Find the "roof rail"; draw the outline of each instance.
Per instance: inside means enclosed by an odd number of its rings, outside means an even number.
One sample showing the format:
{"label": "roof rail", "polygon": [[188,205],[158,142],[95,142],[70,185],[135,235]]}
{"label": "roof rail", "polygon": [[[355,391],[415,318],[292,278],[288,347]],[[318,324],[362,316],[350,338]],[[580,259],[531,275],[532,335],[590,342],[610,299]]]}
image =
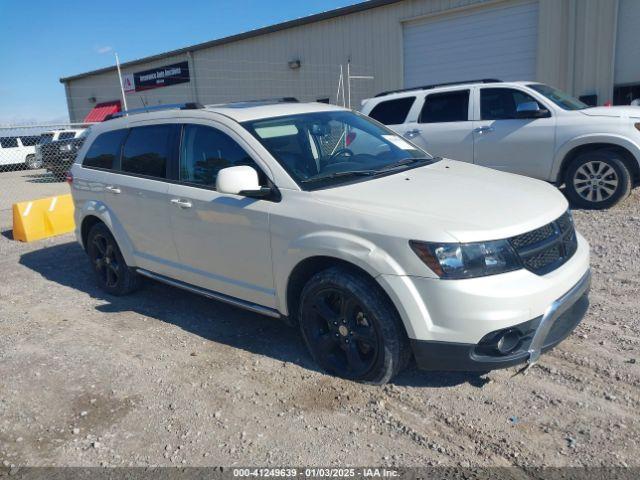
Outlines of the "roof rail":
{"label": "roof rail", "polygon": [[414,87],[394,90],[386,91],[380,93],[374,96],[379,97],[387,95],[394,93],[399,93],[408,91],[419,90],[426,90],[440,87],[449,86],[469,84],[476,83],[499,83],[503,81],[498,79],[486,78],[488,79],[481,79],[461,81],[441,83]]}
{"label": "roof rail", "polygon": [[206,106],[211,107],[238,108],[245,108],[257,106],[277,104],[278,103],[297,103],[300,101],[294,97],[277,97],[275,98],[256,99],[246,100],[242,100],[224,103],[208,105]]}
{"label": "roof rail", "polygon": [[125,110],[109,115],[105,118],[105,121],[130,115],[135,114],[157,111],[176,109],[183,110],[189,110],[200,109],[204,107],[200,104],[195,102],[189,102],[185,103],[171,104],[166,104],[154,106],[149,106],[140,108]]}

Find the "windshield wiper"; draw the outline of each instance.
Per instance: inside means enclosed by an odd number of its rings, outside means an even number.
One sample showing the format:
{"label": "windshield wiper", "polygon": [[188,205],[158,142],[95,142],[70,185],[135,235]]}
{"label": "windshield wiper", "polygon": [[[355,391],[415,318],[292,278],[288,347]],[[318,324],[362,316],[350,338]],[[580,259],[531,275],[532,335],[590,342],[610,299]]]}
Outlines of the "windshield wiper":
{"label": "windshield wiper", "polygon": [[356,176],[369,176],[374,175],[379,172],[375,170],[355,170],[349,171],[336,172],[326,175],[319,176],[306,179],[299,182],[301,183],[313,183],[327,180],[336,178]]}
{"label": "windshield wiper", "polygon": [[437,157],[432,158],[424,157],[409,157],[397,161],[387,165],[381,168],[376,170],[376,173],[385,172],[393,170],[397,168],[413,164],[417,162],[430,162],[437,159]]}

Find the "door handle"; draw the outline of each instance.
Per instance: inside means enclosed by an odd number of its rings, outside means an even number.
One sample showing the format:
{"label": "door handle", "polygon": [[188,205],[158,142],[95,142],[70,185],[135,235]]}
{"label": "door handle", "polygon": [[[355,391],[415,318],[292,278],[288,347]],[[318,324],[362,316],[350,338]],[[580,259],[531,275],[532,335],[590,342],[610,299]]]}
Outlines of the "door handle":
{"label": "door handle", "polygon": [[420,133],[421,132],[417,129],[413,129],[405,132],[404,136],[407,138],[413,138],[419,135]]}
{"label": "door handle", "polygon": [[472,131],[475,133],[479,133],[480,134],[492,132],[494,131],[494,128],[490,126],[484,126],[476,128]]}
{"label": "door handle", "polygon": [[120,188],[118,188],[112,185],[107,185],[105,188],[105,190],[113,194],[120,194],[121,192]]}
{"label": "door handle", "polygon": [[170,200],[171,203],[179,207],[184,209],[192,207],[192,203],[190,201],[181,199],[179,198],[174,198]]}

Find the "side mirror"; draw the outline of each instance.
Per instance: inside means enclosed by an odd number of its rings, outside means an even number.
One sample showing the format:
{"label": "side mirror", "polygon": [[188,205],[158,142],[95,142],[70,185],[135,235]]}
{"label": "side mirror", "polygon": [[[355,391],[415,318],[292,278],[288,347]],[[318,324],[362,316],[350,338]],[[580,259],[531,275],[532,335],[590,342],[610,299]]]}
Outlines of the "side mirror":
{"label": "side mirror", "polygon": [[550,112],[546,109],[541,109],[537,102],[525,102],[517,105],[516,112],[516,117],[520,119],[527,119],[548,117]]}
{"label": "side mirror", "polygon": [[218,173],[216,180],[216,190],[220,193],[236,195],[241,195],[249,197],[266,197],[272,192],[270,187],[260,188],[258,174],[254,168],[250,166],[242,165],[221,169]]}

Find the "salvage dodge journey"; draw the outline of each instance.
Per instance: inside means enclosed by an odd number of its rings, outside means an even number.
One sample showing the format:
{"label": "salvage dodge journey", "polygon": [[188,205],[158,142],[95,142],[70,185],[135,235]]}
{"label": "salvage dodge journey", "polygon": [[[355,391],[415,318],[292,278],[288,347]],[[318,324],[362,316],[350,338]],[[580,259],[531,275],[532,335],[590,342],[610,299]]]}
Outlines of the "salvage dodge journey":
{"label": "salvage dodge journey", "polygon": [[590,277],[588,244],[577,231],[563,194],[545,182],[456,161],[434,157],[377,122],[355,112],[330,105],[282,99],[203,106],[196,104],[171,105],[124,113],[92,127],[68,176],[74,201],[77,236],[88,255],[100,286],[112,296],[133,292],[142,276],[297,325],[311,355],[323,370],[348,379],[377,384],[386,383],[413,359],[422,370],[486,371],[522,364],[525,368],[570,334],[587,312]]}

